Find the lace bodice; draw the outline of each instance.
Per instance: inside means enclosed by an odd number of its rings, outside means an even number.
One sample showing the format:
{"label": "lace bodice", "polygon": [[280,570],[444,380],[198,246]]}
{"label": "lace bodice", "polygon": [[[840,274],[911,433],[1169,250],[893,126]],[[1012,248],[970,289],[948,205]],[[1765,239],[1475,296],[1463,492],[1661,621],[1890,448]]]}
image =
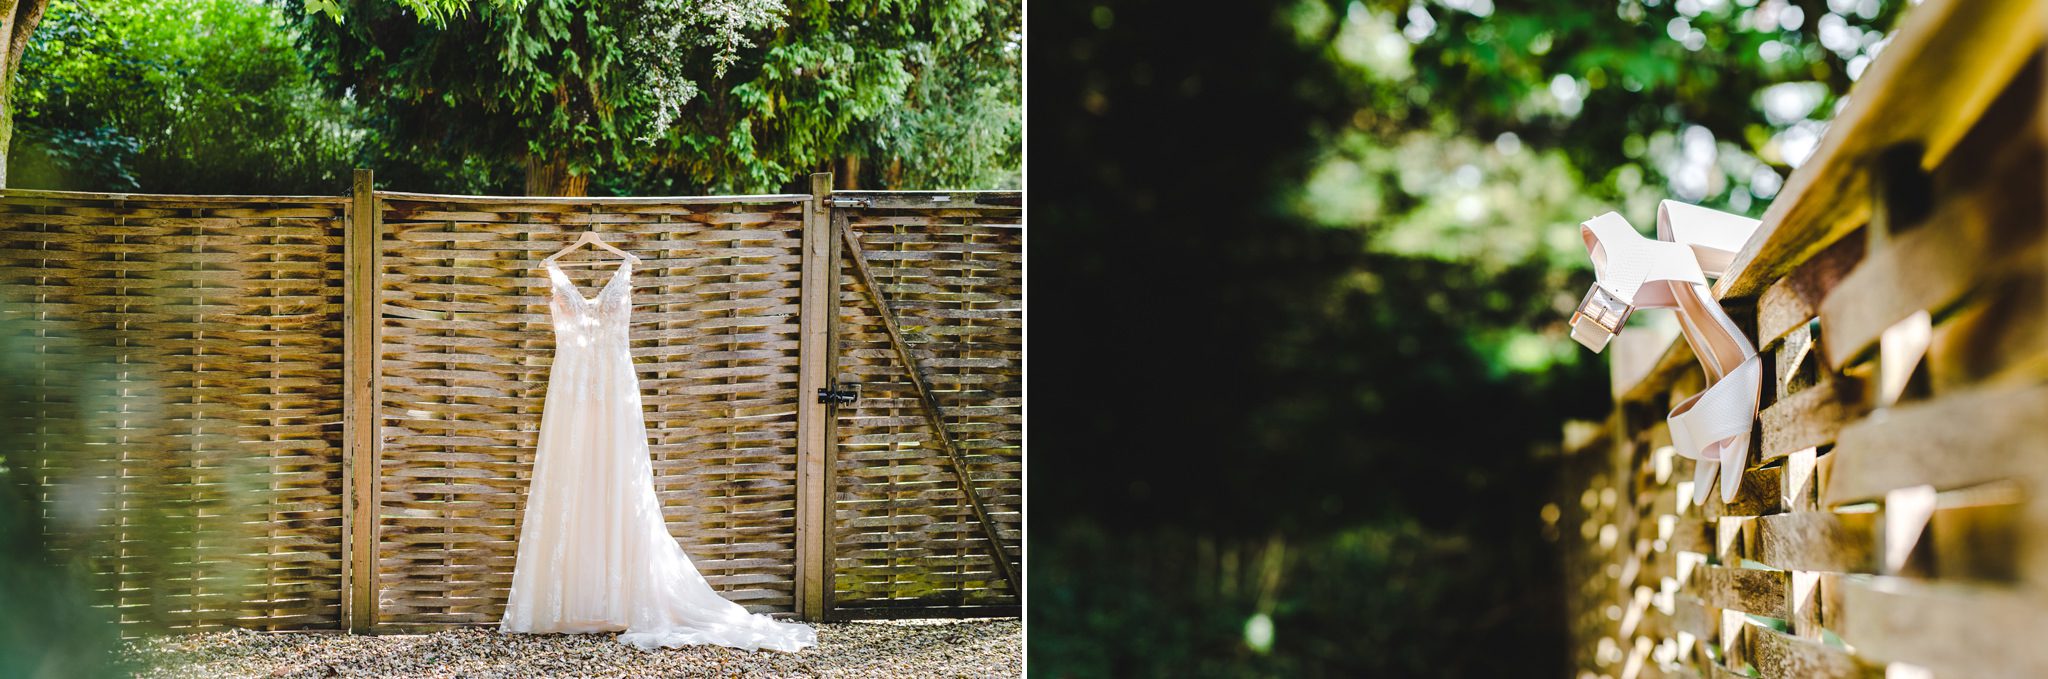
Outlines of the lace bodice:
{"label": "lace bodice", "polygon": [[582,293],[552,261],[545,265],[552,288],[551,315],[558,348],[579,348],[625,342],[631,313],[630,261],[622,261],[594,298],[584,298]]}

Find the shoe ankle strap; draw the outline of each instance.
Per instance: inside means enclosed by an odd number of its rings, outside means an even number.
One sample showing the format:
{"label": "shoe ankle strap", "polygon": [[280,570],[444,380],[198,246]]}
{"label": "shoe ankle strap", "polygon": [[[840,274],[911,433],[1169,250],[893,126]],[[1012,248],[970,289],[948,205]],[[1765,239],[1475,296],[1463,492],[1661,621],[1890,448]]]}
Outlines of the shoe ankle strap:
{"label": "shoe ankle strap", "polygon": [[1706,280],[1688,249],[1678,244],[1655,240],[1642,235],[1618,213],[1608,212],[1581,223],[1581,234],[1590,255],[1597,246],[1605,255],[1594,259],[1598,284],[1619,298],[1636,306],[1642,306],[1635,298],[1641,287],[1649,281],[1673,281],[1706,285]]}
{"label": "shoe ankle strap", "polygon": [[1705,280],[1689,250],[1682,246],[1646,238],[1617,213],[1610,212],[1581,223],[1581,235],[1595,266],[1597,279],[1570,320],[1572,338],[1597,353],[1620,331],[1639,304],[1636,297],[1645,282],[1668,280],[1705,285]]}

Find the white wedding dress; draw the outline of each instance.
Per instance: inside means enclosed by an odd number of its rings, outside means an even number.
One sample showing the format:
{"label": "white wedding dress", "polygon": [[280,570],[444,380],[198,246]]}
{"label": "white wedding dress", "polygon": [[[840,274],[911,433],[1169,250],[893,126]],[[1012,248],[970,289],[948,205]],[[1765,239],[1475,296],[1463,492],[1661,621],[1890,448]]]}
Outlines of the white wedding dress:
{"label": "white wedding dress", "polygon": [[518,542],[515,571],[500,631],[508,633],[582,633],[620,631],[619,641],[645,649],[701,644],[792,652],[817,643],[813,628],[753,614],[716,594],[667,530],[652,481],[651,463],[638,383],[629,351],[630,263],[622,263],[594,299],[587,299],[552,262],[546,264],[557,353],[549,375],[535,465]]}

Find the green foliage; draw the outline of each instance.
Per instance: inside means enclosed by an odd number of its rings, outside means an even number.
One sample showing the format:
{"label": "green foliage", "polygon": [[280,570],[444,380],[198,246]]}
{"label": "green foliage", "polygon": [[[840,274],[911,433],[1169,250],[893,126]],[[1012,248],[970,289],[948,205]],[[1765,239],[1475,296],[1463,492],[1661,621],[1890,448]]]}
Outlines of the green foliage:
{"label": "green foliage", "polygon": [[[437,26],[445,26],[448,20],[466,14],[469,8],[469,0],[392,0],[395,5],[410,11],[423,22]],[[304,8],[307,14],[320,15],[338,22],[346,20],[342,6],[338,0],[304,0]]]}
{"label": "green foliage", "polygon": [[[798,10],[819,13],[791,17],[789,36],[767,45],[752,73],[727,88],[706,92],[698,114],[678,120],[672,138],[665,140],[657,154],[659,165],[680,184],[698,183],[715,192],[759,190],[784,185],[803,173],[819,169],[846,150],[843,144],[851,128],[903,104],[903,92],[912,84],[911,49],[886,31],[866,35],[835,25],[834,12],[852,8],[855,3],[813,3]],[[877,17],[877,25],[904,20],[903,16]]]}
{"label": "green foliage", "polygon": [[991,50],[975,55],[994,63],[981,63],[949,56],[941,60],[930,48],[920,48],[915,60],[921,75],[913,81],[902,105],[888,107],[856,129],[857,155],[889,162],[882,171],[882,185],[964,189],[1021,188],[1021,157],[1022,113],[1015,50]]}
{"label": "green foliage", "polygon": [[[777,0],[658,0],[607,2],[552,0],[480,4],[441,27],[422,23],[405,8],[376,0],[342,3],[339,23],[303,4],[305,39],[333,92],[350,93],[369,111],[380,134],[380,168],[431,155],[499,169],[485,174],[507,177],[526,154],[565,158],[570,172],[591,177],[593,192],[673,193],[776,190],[844,156],[868,157],[893,169],[876,175],[889,186],[927,188],[1015,183],[1020,160],[1020,8],[1014,0],[949,0],[919,3],[814,0],[785,7]],[[433,171],[397,169],[395,173],[440,185]]]}
{"label": "green foliage", "polygon": [[140,190],[140,180],[133,174],[140,142],[108,125],[85,130],[44,128],[34,122],[26,122],[16,129],[17,147],[7,160],[15,188],[93,188],[117,191]]}
{"label": "green foliage", "polygon": [[736,65],[729,87],[707,88],[693,115],[682,118],[655,157],[653,180],[668,190],[698,187],[715,192],[759,191],[786,186],[802,173],[827,169],[833,160],[850,156],[867,159],[862,186],[892,188],[984,188],[1017,184],[1021,159],[1021,3],[1011,0],[941,0],[917,4],[884,0],[809,0],[791,4],[786,28],[764,41],[756,56]]}
{"label": "green foliage", "polygon": [[363,139],[342,102],[322,98],[292,48],[292,38],[277,7],[238,0],[164,0],[142,4],[112,0],[76,0],[53,3],[26,52],[16,95],[18,133],[10,159],[13,186],[25,188],[126,189],[194,193],[335,192],[344,186],[353,155]]}
{"label": "green foliage", "polygon": [[484,5],[443,25],[421,21],[410,8],[375,0],[347,3],[338,22],[302,10],[301,26],[326,83],[337,96],[352,95],[371,112],[396,154],[447,157],[449,151],[506,162],[531,154],[564,156],[570,173],[588,174],[603,157],[622,154],[627,140],[650,129],[664,102],[685,102],[696,94],[693,81],[672,77],[674,70],[659,63],[627,60],[628,44],[650,39],[666,17],[646,15],[623,3],[608,3],[590,10],[568,0],[538,0]]}
{"label": "green foliage", "polygon": [[926,3],[741,0],[288,0],[280,4],[230,0],[57,0],[28,50],[17,96],[19,134],[9,159],[15,187],[220,193],[332,193],[343,189],[350,166],[371,165],[385,185],[421,190],[479,193],[519,193],[530,153],[587,178],[598,193],[772,192],[845,159],[858,159],[862,186],[890,188],[986,188],[1021,185],[1021,18],[1016,0],[947,0]]}
{"label": "green foliage", "polygon": [[659,143],[645,178],[618,182],[618,190],[653,193],[686,191],[743,192],[784,188],[803,173],[828,169],[833,160],[851,156],[869,161],[861,176],[864,188],[987,188],[1020,184],[1021,144],[1021,6],[1014,0],[943,0],[928,3],[812,0],[791,5],[785,27],[734,68],[729,86],[705,89],[701,102]]}

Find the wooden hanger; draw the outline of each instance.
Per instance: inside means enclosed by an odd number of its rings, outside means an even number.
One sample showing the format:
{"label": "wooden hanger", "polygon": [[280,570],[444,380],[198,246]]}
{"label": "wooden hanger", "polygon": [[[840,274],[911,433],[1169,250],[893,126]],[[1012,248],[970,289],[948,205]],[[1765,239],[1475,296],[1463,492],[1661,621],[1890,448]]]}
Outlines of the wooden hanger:
{"label": "wooden hanger", "polygon": [[[553,263],[559,258],[587,244],[594,244],[600,248],[618,255],[630,263],[639,264],[640,258],[630,253],[617,248],[605,242],[596,231],[584,231],[575,242],[551,255],[543,260],[544,264]],[[593,266],[603,263],[595,261],[572,261],[558,264],[556,266]]]}

